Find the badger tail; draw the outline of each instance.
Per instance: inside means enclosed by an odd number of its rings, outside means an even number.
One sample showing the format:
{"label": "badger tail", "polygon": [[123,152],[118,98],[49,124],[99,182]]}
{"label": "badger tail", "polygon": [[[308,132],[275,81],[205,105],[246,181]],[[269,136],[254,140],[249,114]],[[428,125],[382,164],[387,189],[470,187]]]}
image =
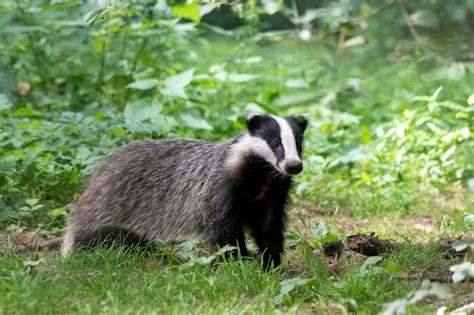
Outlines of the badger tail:
{"label": "badger tail", "polygon": [[51,250],[55,250],[60,248],[63,242],[63,237],[54,237],[49,239],[38,241],[37,240],[34,244],[22,245],[16,245],[16,251],[40,251]]}
{"label": "badger tail", "polygon": [[54,238],[43,240],[38,244],[38,249],[41,250],[46,250],[59,249],[61,246],[63,242],[63,237],[54,237]]}

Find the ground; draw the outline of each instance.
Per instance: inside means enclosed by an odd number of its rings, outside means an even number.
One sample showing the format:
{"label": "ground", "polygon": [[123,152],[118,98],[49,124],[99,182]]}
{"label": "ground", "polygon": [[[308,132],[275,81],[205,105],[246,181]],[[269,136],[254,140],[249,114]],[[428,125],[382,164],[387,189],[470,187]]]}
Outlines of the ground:
{"label": "ground", "polygon": [[[443,251],[431,242],[437,239],[436,231],[437,217],[428,215],[400,219],[394,216],[354,219],[341,214],[332,214],[298,203],[293,209],[290,222],[285,261],[282,267],[266,273],[261,271],[257,253],[252,260],[223,262],[221,257],[215,257],[205,250],[199,252],[192,250],[193,244],[172,247],[163,245],[160,249],[147,254],[139,250],[125,251],[119,248],[78,253],[67,259],[61,258],[58,250],[37,253],[2,250],[1,255],[3,262],[1,282],[2,311],[8,313],[16,311],[40,313],[78,312],[83,313],[181,313],[186,312],[215,314],[228,313],[272,313],[279,310],[285,313],[307,314],[311,313],[332,314],[342,314],[346,311],[362,314],[371,314],[382,311],[388,303],[419,289],[423,279],[438,278],[450,280],[449,266],[461,262],[461,258],[445,256]],[[404,243],[403,247],[391,253],[383,254],[384,260],[377,265],[361,267],[366,257],[354,253],[327,269],[318,257],[317,245],[311,237],[311,226],[319,222],[326,222],[327,229],[338,239],[353,233],[374,231],[382,236],[399,235],[396,239]],[[408,314],[431,313],[444,305],[452,309],[472,301],[473,283],[450,285],[455,297],[449,300],[441,300],[431,297],[409,308]],[[294,278],[308,281],[286,294],[280,294],[286,282]],[[15,242],[28,242],[28,237],[17,238]],[[406,280],[407,275],[413,276]]]}

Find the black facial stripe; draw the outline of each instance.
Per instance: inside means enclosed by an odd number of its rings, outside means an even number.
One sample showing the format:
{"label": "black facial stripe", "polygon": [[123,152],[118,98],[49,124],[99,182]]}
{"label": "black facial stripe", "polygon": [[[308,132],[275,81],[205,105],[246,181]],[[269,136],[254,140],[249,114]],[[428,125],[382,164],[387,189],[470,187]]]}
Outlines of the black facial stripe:
{"label": "black facial stripe", "polygon": [[[281,139],[281,130],[276,120],[269,116],[265,116],[265,119],[261,123],[259,127],[255,130],[253,130],[252,135],[260,138],[267,142],[274,154],[277,159],[277,163],[284,159],[285,155],[285,151],[282,144]],[[275,142],[279,144],[278,146],[271,145]]]}

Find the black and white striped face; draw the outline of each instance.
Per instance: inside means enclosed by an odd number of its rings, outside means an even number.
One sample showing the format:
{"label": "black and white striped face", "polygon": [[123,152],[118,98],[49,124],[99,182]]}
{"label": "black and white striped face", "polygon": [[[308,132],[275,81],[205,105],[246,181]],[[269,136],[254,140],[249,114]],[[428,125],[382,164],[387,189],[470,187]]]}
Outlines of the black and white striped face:
{"label": "black and white striped face", "polygon": [[287,117],[270,116],[259,114],[253,114],[247,118],[247,126],[250,139],[247,140],[252,147],[252,151],[272,165],[283,175],[288,176],[297,174],[301,172],[303,168],[303,164],[301,158],[304,145],[303,135],[308,122],[308,114],[303,114]]}

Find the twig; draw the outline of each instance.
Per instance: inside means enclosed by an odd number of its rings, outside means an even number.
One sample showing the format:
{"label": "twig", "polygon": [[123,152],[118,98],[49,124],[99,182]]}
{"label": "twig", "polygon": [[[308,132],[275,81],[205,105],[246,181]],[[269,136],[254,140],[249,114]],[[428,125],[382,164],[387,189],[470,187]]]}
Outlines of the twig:
{"label": "twig", "polygon": [[[103,86],[103,81],[105,68],[106,54],[107,42],[105,38],[102,44],[102,55],[97,85],[98,97],[99,107],[102,107],[103,103],[102,104]],[[107,37],[107,33],[105,37],[106,38]]]}
{"label": "twig", "polygon": [[14,250],[20,252],[25,251],[38,251],[59,249],[61,247],[62,243],[62,237],[54,237],[49,239],[43,240],[37,240],[33,242],[35,243],[23,245],[16,245]]}
{"label": "twig", "polygon": [[63,241],[62,237],[55,237],[53,238],[41,241],[38,245],[38,249],[41,250],[46,250],[57,249],[62,245],[62,241]]}
{"label": "twig", "polygon": [[340,28],[339,32],[337,48],[336,49],[336,53],[334,54],[338,55],[342,52],[344,44],[345,39],[346,37],[346,33],[344,28]]}
{"label": "twig", "polygon": [[[136,69],[138,62],[138,61],[146,46],[148,42],[148,38],[146,38],[138,50],[136,54],[132,68],[130,72],[129,76],[132,77]],[[130,89],[127,89],[124,101],[122,105],[122,109],[125,108],[126,105],[128,101],[130,94]]]}
{"label": "twig", "polygon": [[[387,240],[380,239],[373,234],[368,235],[366,234],[356,234],[354,235],[349,235],[347,238],[347,248],[353,251],[357,252],[366,256],[375,256],[385,252],[388,252],[395,249],[400,248],[404,244],[391,242]],[[455,239],[443,239],[436,242],[436,244],[446,257],[452,257],[457,256],[461,257],[465,256],[468,251],[467,248],[461,251],[457,251],[450,245],[455,241],[461,240],[463,237],[459,237]]]}
{"label": "twig", "polygon": [[395,3],[395,1],[390,1],[380,6],[371,12],[370,13],[369,15],[365,17],[365,19],[369,19],[378,14],[387,8]]}
{"label": "twig", "polygon": [[375,256],[381,253],[385,252],[390,251],[401,246],[398,244],[392,243],[386,240],[378,239],[375,235],[358,234],[353,235],[349,235],[347,238],[347,247],[351,250],[367,256]]}
{"label": "twig", "polygon": [[[50,94],[51,88],[51,84],[49,72],[45,66],[45,62],[41,60],[41,55],[40,57],[41,52],[37,45],[38,40],[34,34],[34,36],[27,32],[28,44],[32,50],[35,63],[38,69],[39,74],[42,80],[46,94]],[[16,0],[17,9],[19,14],[18,15],[21,22],[25,25],[31,25],[29,16],[27,22],[27,15],[24,9],[20,4],[20,0]]]}
{"label": "twig", "polygon": [[397,0],[397,2],[399,6],[404,20],[409,30],[409,31],[413,38],[417,46],[426,53],[430,55],[438,61],[444,63],[449,63],[449,60],[441,56],[435,52],[432,48],[427,45],[423,43],[423,39],[419,35],[412,23],[411,19],[405,5],[404,4],[403,0]]}

